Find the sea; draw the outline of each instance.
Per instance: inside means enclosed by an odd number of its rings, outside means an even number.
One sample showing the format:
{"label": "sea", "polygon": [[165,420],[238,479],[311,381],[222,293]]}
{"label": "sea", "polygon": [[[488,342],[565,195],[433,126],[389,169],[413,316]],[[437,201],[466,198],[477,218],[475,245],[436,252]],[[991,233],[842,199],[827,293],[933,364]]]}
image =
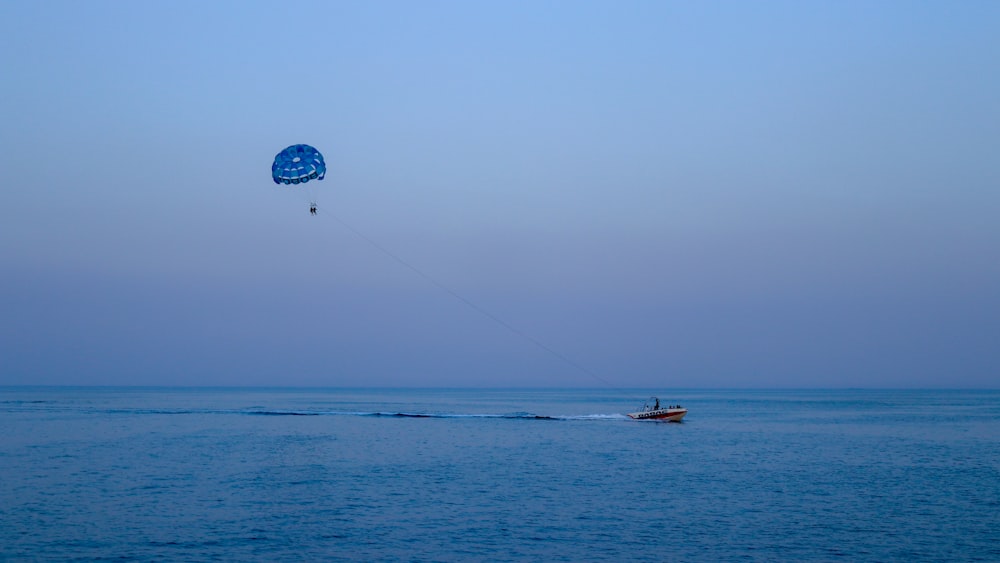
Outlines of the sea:
{"label": "sea", "polygon": [[[529,561],[1000,561],[1000,391],[932,390],[303,389],[238,388],[0,387],[0,561]],[[680,404],[690,411],[682,423],[634,421],[625,416],[656,394],[664,405]]]}

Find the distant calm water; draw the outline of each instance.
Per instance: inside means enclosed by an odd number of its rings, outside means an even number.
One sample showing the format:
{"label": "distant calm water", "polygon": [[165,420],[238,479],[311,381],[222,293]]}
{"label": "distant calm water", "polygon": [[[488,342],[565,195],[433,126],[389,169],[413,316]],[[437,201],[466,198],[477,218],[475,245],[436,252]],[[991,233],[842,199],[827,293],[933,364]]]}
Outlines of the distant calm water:
{"label": "distant calm water", "polygon": [[1000,561],[1000,391],[686,391],[660,396],[666,405],[679,402],[691,410],[683,424],[630,421],[622,414],[641,405],[649,392],[566,391],[45,388],[0,388],[0,560],[84,560],[618,561],[627,559],[661,561]]}

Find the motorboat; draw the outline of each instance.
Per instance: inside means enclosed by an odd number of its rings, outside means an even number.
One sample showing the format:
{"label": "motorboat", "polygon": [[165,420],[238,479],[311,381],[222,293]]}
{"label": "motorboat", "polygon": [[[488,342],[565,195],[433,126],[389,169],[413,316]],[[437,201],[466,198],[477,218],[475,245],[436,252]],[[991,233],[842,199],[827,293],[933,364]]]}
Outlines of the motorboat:
{"label": "motorboat", "polygon": [[680,422],[687,413],[687,409],[677,405],[673,405],[666,407],[661,407],[658,397],[651,397],[638,412],[628,413],[629,417],[636,420],[654,420],[672,422]]}

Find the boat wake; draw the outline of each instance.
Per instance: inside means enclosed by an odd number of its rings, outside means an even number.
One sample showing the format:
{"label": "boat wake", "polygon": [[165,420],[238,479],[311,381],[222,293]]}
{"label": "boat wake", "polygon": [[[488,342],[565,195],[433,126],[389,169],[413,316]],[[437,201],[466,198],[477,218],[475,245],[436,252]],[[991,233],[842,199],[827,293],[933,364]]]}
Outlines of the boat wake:
{"label": "boat wake", "polygon": [[[560,421],[613,421],[630,420],[626,414],[545,415],[528,412],[493,413],[461,413],[406,411],[357,411],[335,410],[283,409],[272,409],[260,406],[239,409],[157,408],[105,408],[83,409],[87,412],[124,416],[162,416],[166,415],[225,416],[303,417],[320,416],[363,417],[413,419],[494,419]],[[62,408],[58,405],[40,404],[20,405],[0,407],[0,411],[22,411],[43,409],[48,411],[73,410],[68,407]]]}
{"label": "boat wake", "polygon": [[526,412],[504,413],[497,414],[487,413],[436,413],[414,412],[378,411],[316,411],[262,410],[246,410],[239,414],[266,416],[344,416],[435,419],[505,419],[528,420],[548,420],[552,421],[567,420],[628,420],[627,416],[620,414],[559,415],[540,415]]}

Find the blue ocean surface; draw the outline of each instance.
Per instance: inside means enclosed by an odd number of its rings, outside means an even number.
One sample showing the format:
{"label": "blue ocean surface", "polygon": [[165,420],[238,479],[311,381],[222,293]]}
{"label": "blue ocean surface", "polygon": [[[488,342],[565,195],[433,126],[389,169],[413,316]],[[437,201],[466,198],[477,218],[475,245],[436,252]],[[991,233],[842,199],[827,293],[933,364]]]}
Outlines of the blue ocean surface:
{"label": "blue ocean surface", "polygon": [[1000,561],[1000,391],[716,391],[685,390],[659,396],[664,404],[682,404],[690,412],[681,424],[627,419],[653,392],[641,390],[377,390],[367,389],[46,388],[0,387],[0,560],[451,561]]}

